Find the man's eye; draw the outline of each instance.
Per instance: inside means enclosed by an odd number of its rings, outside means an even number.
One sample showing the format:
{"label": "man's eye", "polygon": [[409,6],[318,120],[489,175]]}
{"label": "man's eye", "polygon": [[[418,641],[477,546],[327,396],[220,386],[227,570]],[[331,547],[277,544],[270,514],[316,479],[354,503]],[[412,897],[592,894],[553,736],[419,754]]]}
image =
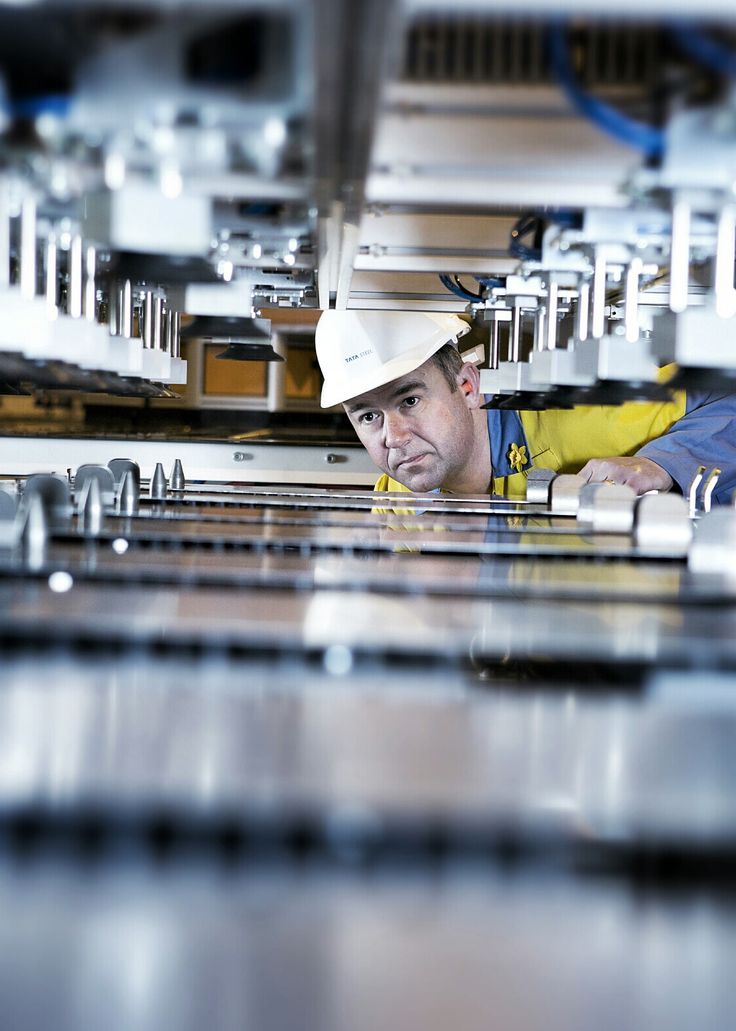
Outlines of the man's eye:
{"label": "man's eye", "polygon": [[359,423],[364,425],[372,423],[377,417],[375,412],[367,412],[359,415]]}
{"label": "man's eye", "polygon": [[415,396],[409,396],[403,400],[404,406],[411,408],[415,407],[419,402],[419,397]]}

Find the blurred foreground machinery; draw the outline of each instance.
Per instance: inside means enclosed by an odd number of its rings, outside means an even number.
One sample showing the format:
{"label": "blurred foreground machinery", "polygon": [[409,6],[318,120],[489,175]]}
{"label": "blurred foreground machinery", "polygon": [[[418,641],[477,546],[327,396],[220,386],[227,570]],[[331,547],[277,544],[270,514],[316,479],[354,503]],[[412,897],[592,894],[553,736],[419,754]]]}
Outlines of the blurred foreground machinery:
{"label": "blurred foreground machinery", "polygon": [[4,1026],[42,1029],[309,1028],[728,1028],[734,1021],[734,864],[736,843],[736,509],[716,503],[720,470],[702,465],[684,493],[636,497],[630,489],[533,469],[525,498],[372,495],[376,473],[337,412],[319,412],[312,335],[319,310],[335,307],[464,311],[474,325],[467,341],[491,407],[537,409],[666,397],[673,388],[731,391],[736,379],[736,16],[725,4],[648,5],[645,23],[633,2],[505,5],[474,0],[304,0],[98,3],[0,2],[0,902],[0,1005]]}

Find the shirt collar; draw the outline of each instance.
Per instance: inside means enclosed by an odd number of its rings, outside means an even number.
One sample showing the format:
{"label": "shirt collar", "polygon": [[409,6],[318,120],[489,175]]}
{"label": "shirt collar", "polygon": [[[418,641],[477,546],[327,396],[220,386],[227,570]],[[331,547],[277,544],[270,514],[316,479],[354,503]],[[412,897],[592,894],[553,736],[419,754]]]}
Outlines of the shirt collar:
{"label": "shirt collar", "polygon": [[[519,412],[510,410],[487,409],[487,416],[493,477],[502,477],[516,474],[519,470],[510,465],[508,456],[514,444],[518,448],[526,446],[526,455],[530,454]],[[530,468],[533,464],[530,457],[526,468]]]}

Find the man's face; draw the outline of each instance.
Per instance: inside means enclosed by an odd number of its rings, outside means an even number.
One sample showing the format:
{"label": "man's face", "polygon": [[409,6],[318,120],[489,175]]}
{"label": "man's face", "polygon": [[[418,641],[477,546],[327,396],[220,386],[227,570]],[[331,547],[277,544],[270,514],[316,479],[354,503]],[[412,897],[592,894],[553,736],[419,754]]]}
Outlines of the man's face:
{"label": "man's face", "polygon": [[351,399],[344,407],[360,439],[375,465],[414,492],[421,493],[437,488],[460,489],[473,458],[474,424],[472,409],[478,407],[477,385],[471,384],[460,374],[458,390],[452,391],[441,370],[430,360],[418,369],[383,386]]}

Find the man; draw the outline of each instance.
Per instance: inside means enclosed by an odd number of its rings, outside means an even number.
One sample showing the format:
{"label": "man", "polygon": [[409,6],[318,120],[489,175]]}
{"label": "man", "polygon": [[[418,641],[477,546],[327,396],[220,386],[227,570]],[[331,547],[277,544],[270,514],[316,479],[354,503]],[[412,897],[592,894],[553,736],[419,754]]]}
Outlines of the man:
{"label": "man", "polygon": [[526,474],[535,465],[561,472],[579,472],[590,482],[607,480],[630,485],[637,492],[676,489],[685,493],[700,464],[723,470],[713,500],[727,502],[736,486],[736,397],[729,395],[675,393],[673,400],[662,403],[629,402],[619,406],[579,406],[573,409],[532,412],[484,410],[477,367],[461,360],[456,344],[469,328],[465,321],[452,314],[375,311],[328,311],[321,316],[316,333],[317,355],[324,378],[322,407],[342,403],[362,443],[383,474],[376,484],[376,490],[426,492],[438,489],[458,493],[493,493],[514,498],[524,497]]}

